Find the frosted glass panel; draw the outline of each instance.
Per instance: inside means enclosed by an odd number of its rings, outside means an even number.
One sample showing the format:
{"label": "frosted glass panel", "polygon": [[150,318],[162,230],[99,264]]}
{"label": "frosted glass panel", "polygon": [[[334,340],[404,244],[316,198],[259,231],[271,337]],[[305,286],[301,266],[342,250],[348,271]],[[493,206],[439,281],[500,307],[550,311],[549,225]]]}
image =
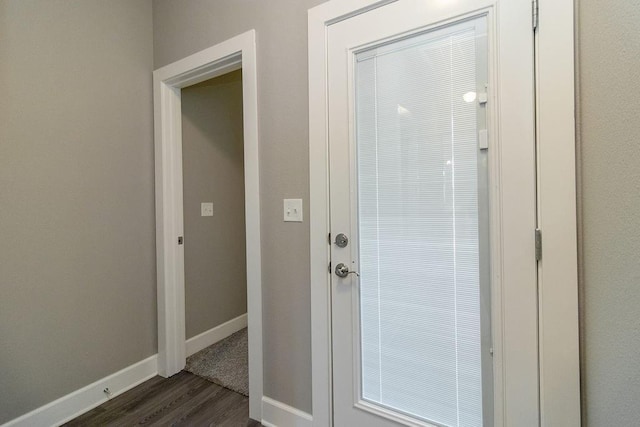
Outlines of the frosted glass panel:
{"label": "frosted glass panel", "polygon": [[478,34],[475,26],[468,24],[421,35],[356,54],[355,68],[360,290],[361,383],[362,399],[422,419],[448,426],[480,426],[483,422],[483,399],[480,314],[481,260],[486,263],[486,254],[481,255],[481,208],[486,192],[478,190],[487,168],[479,164],[481,156],[478,146],[478,106],[475,95],[481,85],[478,80],[479,54]]}

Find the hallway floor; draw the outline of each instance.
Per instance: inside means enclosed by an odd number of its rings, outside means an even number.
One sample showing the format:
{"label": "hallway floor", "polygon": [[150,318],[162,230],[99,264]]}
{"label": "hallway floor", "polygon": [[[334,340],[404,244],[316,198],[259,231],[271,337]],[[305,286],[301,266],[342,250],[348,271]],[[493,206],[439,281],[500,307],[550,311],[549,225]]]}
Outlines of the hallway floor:
{"label": "hallway floor", "polygon": [[157,376],[118,396],[69,422],[64,426],[133,426],[138,425],[161,426],[214,426],[237,427],[257,427],[262,425],[258,422],[248,418],[249,401],[247,397],[201,378],[188,372],[183,371],[170,378],[164,378]]}

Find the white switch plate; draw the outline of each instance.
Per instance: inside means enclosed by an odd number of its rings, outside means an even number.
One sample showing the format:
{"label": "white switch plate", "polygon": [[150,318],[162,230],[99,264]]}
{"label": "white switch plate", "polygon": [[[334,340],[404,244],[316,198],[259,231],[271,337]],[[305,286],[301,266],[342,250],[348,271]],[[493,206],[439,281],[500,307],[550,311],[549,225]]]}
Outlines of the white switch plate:
{"label": "white switch plate", "polygon": [[206,216],[213,216],[213,203],[209,202],[204,202],[206,203],[201,203],[201,216],[205,217]]}
{"label": "white switch plate", "polygon": [[303,210],[302,199],[284,199],[284,222],[303,222]]}

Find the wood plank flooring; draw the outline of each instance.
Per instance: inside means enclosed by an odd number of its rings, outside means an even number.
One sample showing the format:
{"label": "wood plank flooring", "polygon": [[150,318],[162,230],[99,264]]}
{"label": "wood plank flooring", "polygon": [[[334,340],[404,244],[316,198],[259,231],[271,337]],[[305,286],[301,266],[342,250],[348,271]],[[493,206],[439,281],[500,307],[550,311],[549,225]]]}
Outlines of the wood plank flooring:
{"label": "wood plank flooring", "polygon": [[140,425],[151,426],[213,426],[236,427],[256,427],[262,424],[248,418],[248,397],[227,389],[184,371],[170,378],[155,377],[67,423],[65,426],[136,426]]}

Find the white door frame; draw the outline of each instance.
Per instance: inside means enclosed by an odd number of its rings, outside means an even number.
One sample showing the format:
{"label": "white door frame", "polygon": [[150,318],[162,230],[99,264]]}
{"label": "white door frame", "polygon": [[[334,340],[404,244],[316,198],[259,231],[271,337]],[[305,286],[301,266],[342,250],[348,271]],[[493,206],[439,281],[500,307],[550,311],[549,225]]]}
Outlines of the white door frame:
{"label": "white door frame", "polygon": [[[573,0],[540,1],[538,30],[536,35],[537,127],[537,219],[543,235],[542,246],[543,259],[538,263],[538,277],[540,393],[540,419],[543,426],[580,426],[580,398],[579,381],[576,208],[574,89],[574,17]],[[327,77],[327,32],[330,25],[371,9],[390,3],[396,0],[333,0],[309,10],[308,23],[309,63],[310,248],[313,424],[318,427],[332,425],[331,334],[331,315],[330,276],[326,268],[330,260],[327,239],[329,224]]]}
{"label": "white door frame", "polygon": [[161,376],[168,377],[184,369],[186,357],[185,330],[184,246],[178,243],[178,237],[183,235],[183,197],[181,103],[181,88],[242,68],[246,229],[247,295],[249,358],[249,386],[250,418],[261,420],[261,405],[263,394],[261,249],[260,226],[259,169],[257,100],[257,83],[255,31],[251,30],[242,34],[158,69],[153,72],[154,98],[155,148],[156,228],[158,326],[158,372]]}

